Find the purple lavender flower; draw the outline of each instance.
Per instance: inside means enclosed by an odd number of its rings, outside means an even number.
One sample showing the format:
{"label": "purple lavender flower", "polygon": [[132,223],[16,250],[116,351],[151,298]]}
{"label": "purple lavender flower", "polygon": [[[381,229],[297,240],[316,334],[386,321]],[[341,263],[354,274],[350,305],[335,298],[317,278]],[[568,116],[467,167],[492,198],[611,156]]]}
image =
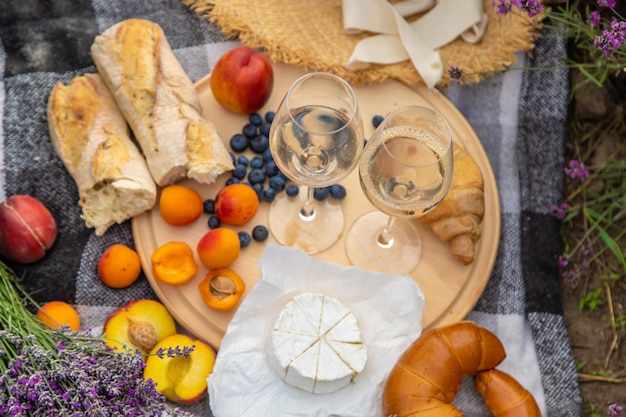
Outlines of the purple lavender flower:
{"label": "purple lavender flower", "polygon": [[597,27],[601,19],[601,16],[599,12],[597,11],[593,11],[589,14],[588,18],[589,24],[593,27]]}
{"label": "purple lavender flower", "polygon": [[570,257],[569,256],[567,253],[563,253],[558,259],[557,261],[557,265],[561,268],[563,268],[568,265]]}
{"label": "purple lavender flower", "polygon": [[605,57],[610,57],[619,47],[623,45],[626,40],[626,22],[613,19],[608,29],[603,30],[601,34],[595,37],[594,42],[594,46],[601,50]]}
{"label": "purple lavender flower", "polygon": [[616,1],[614,0],[598,0],[597,2],[599,7],[606,7],[613,8],[615,7]]}
{"label": "purple lavender flower", "polygon": [[578,179],[584,182],[588,178],[590,174],[588,169],[586,165],[582,162],[577,160],[570,160],[567,167],[564,170],[567,176],[574,180]]}
{"label": "purple lavender flower", "polygon": [[609,406],[608,415],[611,417],[622,417],[622,407],[617,404],[612,404]]}
{"label": "purple lavender flower", "polygon": [[543,11],[543,7],[540,2],[540,0],[492,0],[492,6],[496,8],[496,14],[506,14],[514,8],[522,11],[527,13],[530,18],[535,16]]}
{"label": "purple lavender flower", "polygon": [[559,220],[563,220],[565,217],[570,206],[565,202],[564,202],[559,205],[553,204],[552,203],[549,207],[550,212]]}
{"label": "purple lavender flower", "polygon": [[449,76],[451,80],[455,82],[459,82],[465,78],[465,75],[461,69],[455,66],[451,66],[448,71]]}

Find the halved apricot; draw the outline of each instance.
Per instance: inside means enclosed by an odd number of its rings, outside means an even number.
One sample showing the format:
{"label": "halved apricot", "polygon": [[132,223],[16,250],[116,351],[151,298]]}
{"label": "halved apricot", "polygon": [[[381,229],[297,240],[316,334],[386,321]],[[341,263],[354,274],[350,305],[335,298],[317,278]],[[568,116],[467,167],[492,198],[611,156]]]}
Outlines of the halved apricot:
{"label": "halved apricot", "polygon": [[237,273],[229,268],[218,268],[210,271],[198,285],[199,292],[203,300],[208,306],[217,310],[227,311],[231,310],[237,306],[245,290],[245,283]]}
{"label": "halved apricot", "polygon": [[192,248],[184,242],[170,241],[161,246],[154,251],[151,257],[152,268],[155,279],[167,284],[174,285],[180,285],[186,283],[194,277],[198,269]]}

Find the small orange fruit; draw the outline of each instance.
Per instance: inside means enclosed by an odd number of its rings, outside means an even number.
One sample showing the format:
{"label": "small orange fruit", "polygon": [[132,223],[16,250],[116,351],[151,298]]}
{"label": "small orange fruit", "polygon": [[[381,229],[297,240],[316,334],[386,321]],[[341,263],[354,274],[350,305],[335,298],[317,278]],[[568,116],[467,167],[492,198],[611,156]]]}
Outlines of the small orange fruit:
{"label": "small orange fruit", "polygon": [[190,187],[182,185],[169,185],[162,189],[159,202],[159,206],[160,214],[164,221],[169,224],[175,226],[182,226],[190,224],[199,218],[203,211],[203,202],[201,197],[197,191]]}
{"label": "small orange fruit", "polygon": [[224,268],[230,265],[239,257],[240,251],[240,242],[238,234],[233,230],[226,228],[216,228],[207,232],[200,240],[197,245],[197,250],[199,258],[203,265],[209,269]]}
{"label": "small orange fruit", "polygon": [[194,277],[198,268],[194,258],[194,253],[190,246],[184,242],[171,241],[166,243],[155,250],[151,258],[152,268],[155,278],[164,283],[172,285],[180,285],[186,283]]}
{"label": "small orange fruit", "polygon": [[199,284],[198,289],[203,300],[208,306],[217,310],[228,311],[236,307],[246,289],[245,283],[235,271],[229,268],[212,269]]}
{"label": "small orange fruit", "polygon": [[45,324],[54,328],[58,328],[66,324],[71,330],[76,331],[80,330],[80,319],[76,310],[68,303],[61,301],[52,301],[43,305],[37,313],[38,318]]}
{"label": "small orange fruit", "polygon": [[215,199],[215,214],[223,223],[234,226],[240,226],[245,224],[251,220],[256,214],[259,206],[258,196],[255,190],[251,187],[245,184],[241,184],[237,183],[228,185],[222,188],[217,195]]}
{"label": "small orange fruit", "polygon": [[112,288],[126,288],[133,284],[139,277],[142,269],[140,259],[136,251],[122,244],[114,244],[105,250],[101,256],[98,265],[98,275],[104,284]]}

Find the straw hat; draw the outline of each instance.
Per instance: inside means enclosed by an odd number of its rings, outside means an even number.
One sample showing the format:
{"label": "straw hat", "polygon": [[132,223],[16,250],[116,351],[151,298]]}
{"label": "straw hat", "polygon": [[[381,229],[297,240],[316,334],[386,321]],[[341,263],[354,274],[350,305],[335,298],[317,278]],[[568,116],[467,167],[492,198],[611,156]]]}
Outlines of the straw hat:
{"label": "straw hat", "polygon": [[[409,61],[388,65],[372,65],[365,70],[351,71],[345,65],[358,41],[369,34],[348,35],[344,31],[342,16],[341,0],[183,0],[195,13],[217,23],[225,36],[238,38],[245,45],[266,50],[273,61],[302,66],[312,71],[326,71],[335,73],[353,84],[373,84],[392,78],[411,85],[423,84],[423,80]],[[497,16],[491,0],[484,0],[484,7],[489,19],[482,41],[472,45],[459,38],[440,49],[445,72],[437,87],[444,87],[451,82],[447,69],[454,65],[465,73],[464,83],[474,83],[491,74],[501,71],[515,62],[515,52],[532,50],[534,41],[538,36],[539,24],[520,14],[512,13]]]}

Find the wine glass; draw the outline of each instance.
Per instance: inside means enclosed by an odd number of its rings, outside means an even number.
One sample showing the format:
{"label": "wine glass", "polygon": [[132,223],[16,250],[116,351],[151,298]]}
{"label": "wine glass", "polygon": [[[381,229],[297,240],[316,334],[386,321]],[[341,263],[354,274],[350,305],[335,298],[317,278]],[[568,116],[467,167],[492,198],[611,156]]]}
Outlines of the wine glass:
{"label": "wine glass", "polygon": [[271,153],[278,168],[291,180],[300,186],[299,195],[292,197],[283,192],[276,197],[269,210],[269,228],[276,240],[283,245],[298,248],[309,254],[318,253],[333,245],[343,233],[344,217],[340,203],[329,198],[318,202],[314,197],[314,189],[333,185],[345,178],[357,165],[364,141],[363,126],[355,93],[350,85],[340,77],[330,73],[314,72],[300,77],[291,85],[276,112],[271,127],[269,138]]}
{"label": "wine glass", "polygon": [[432,108],[416,105],[408,105],[393,110],[376,129],[364,148],[359,165],[359,176],[361,187],[370,201],[379,211],[366,214],[354,222],[346,238],[347,255],[353,265],[366,269],[403,275],[408,274],[416,267],[421,255],[421,239],[412,219],[423,215],[435,208],[448,192],[453,175],[453,147],[450,129],[447,122],[439,112]]}

